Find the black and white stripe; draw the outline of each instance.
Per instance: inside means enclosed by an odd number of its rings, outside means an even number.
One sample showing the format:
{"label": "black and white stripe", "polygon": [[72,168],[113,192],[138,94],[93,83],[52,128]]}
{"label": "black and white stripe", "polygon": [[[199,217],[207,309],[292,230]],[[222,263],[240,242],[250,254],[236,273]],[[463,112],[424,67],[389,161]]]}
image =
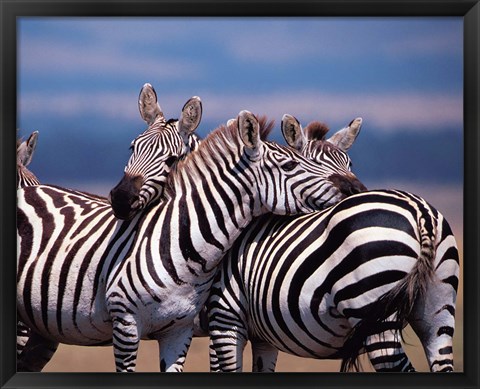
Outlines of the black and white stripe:
{"label": "black and white stripe", "polygon": [[[48,361],[59,342],[90,345],[108,343],[111,338],[111,328],[105,307],[105,282],[109,273],[125,256],[137,230],[140,215],[129,222],[116,219],[106,198],[54,186],[41,185],[18,190],[17,227],[18,262],[17,267],[17,303],[20,317],[34,331],[19,359],[17,367],[19,371],[40,371]],[[165,178],[175,162],[183,157],[197,141],[193,132],[200,122],[201,112],[200,98],[194,97],[185,104],[179,121],[165,120],[157,102],[156,95],[152,87],[146,83],[140,95],[140,111],[150,127],[134,141],[133,154],[145,149],[145,142],[151,142],[148,155],[141,158],[143,166],[153,165],[155,169],[145,169],[138,177],[137,194],[156,192],[154,196],[159,196],[165,183]],[[143,195],[142,207],[157,199]],[[139,160],[132,155],[130,162]],[[152,180],[150,174],[156,175]]]}
{"label": "black and white stripe", "polygon": [[[21,359],[25,370],[41,370],[34,357],[42,347],[51,347],[59,342],[88,345],[109,344],[110,338],[105,339],[105,334],[109,332],[110,320],[103,315],[104,285],[105,279],[121,260],[133,239],[139,217],[129,222],[122,222],[114,220],[104,200],[78,192],[55,187],[40,187],[22,195],[29,200],[20,205],[19,216],[19,243],[24,239],[26,248],[33,241],[35,232],[41,235],[38,240],[49,238],[56,251],[52,253],[43,251],[33,260],[31,251],[19,249],[21,256],[19,271],[19,288],[20,298],[26,307],[25,311],[37,332],[30,342],[29,352]],[[332,184],[325,175],[330,170],[322,170],[317,167],[316,173],[325,176],[322,180],[322,193],[332,196],[332,192],[338,196],[331,201],[336,202],[346,195],[339,189],[328,189]],[[41,295],[32,296],[32,290],[35,286],[34,281],[42,279],[41,275],[49,272],[48,279],[54,282],[44,285],[44,291]],[[25,267],[33,274],[25,281],[21,278]],[[73,220],[83,220],[75,225],[69,222]],[[359,180],[353,179],[351,186],[357,185]],[[295,168],[295,164],[290,164],[284,169]],[[42,272],[37,276],[33,277],[34,272]],[[52,242],[61,242],[59,246]],[[315,186],[308,189],[315,191]],[[38,299],[32,303],[32,298]],[[33,217],[37,213],[42,215]],[[45,265],[48,270],[44,272]]]}
{"label": "black and white stripe", "polygon": [[216,371],[242,371],[241,354],[248,339],[252,342],[254,371],[274,371],[278,350],[302,357],[322,359],[343,359],[342,370],[354,367],[357,354],[366,351],[375,369],[379,371],[413,371],[412,366],[402,347],[399,333],[408,322],[419,337],[425,350],[431,371],[453,371],[452,341],[459,268],[458,253],[454,236],[445,218],[419,196],[399,191],[377,190],[354,195],[325,211],[294,217],[262,217],[255,221],[234,244],[222,263],[208,301],[211,344],[211,370]]}
{"label": "black and white stripe", "polygon": [[[17,154],[16,152],[17,160],[16,170],[17,182],[17,189],[29,186],[39,185],[41,183],[38,179],[27,167],[31,161],[36,148],[38,137],[38,131],[33,131],[27,140],[23,141],[20,139],[17,140]],[[17,322],[17,356],[21,354],[30,335],[30,329],[21,322]]]}
{"label": "black and white stripe", "polygon": [[[258,122],[254,115],[242,110],[237,120],[237,126],[221,127],[209,135],[194,152],[187,156],[170,175],[170,188],[166,191],[167,199],[143,215],[133,248],[130,253],[107,281],[107,307],[112,320],[114,352],[118,371],[134,371],[136,364],[136,355],[140,339],[157,339],[160,347],[160,370],[165,371],[182,371],[185,358],[192,338],[194,319],[206,301],[216,269],[225,251],[231,246],[242,230],[253,218],[265,213],[290,214],[309,212],[331,202],[337,202],[346,195],[325,177],[323,169],[291,149],[260,140]],[[299,124],[293,117],[284,116],[282,129],[288,123]],[[321,198],[322,194],[328,194],[328,199]]]}
{"label": "black and white stripe", "polygon": [[119,183],[110,193],[109,197],[116,217],[127,220],[132,218],[139,212],[160,199],[169,173],[175,163],[180,159],[198,146],[200,140],[193,132],[199,125],[202,114],[201,99],[195,96],[185,103],[179,120],[174,119],[166,120],[158,103],[156,92],[150,84],[145,84],[140,93],[139,100],[139,110],[142,117],[150,127],[133,141],[131,145],[132,154],[125,168],[124,175]]}

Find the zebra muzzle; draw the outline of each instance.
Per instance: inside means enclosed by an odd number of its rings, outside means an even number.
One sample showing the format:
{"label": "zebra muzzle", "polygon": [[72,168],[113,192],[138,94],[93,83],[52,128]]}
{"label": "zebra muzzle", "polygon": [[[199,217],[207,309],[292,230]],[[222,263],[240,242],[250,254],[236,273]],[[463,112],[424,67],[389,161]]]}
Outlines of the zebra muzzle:
{"label": "zebra muzzle", "polygon": [[367,191],[367,189],[358,179],[355,175],[351,174],[347,175],[333,174],[329,177],[330,182],[336,187],[337,187],[339,191],[347,197],[354,194],[362,192]]}
{"label": "zebra muzzle", "polygon": [[139,210],[140,202],[139,195],[143,180],[142,177],[138,176],[132,177],[125,175],[116,187],[111,190],[109,196],[109,200],[115,217],[124,220],[131,220]]}

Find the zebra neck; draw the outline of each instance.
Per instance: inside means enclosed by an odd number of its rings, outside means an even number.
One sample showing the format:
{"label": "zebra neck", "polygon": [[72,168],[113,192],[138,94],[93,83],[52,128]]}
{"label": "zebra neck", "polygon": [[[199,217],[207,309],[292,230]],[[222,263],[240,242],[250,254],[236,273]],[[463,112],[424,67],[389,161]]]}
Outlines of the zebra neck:
{"label": "zebra neck", "polygon": [[209,273],[215,268],[222,258],[224,253],[232,246],[235,240],[249,223],[260,209],[258,198],[254,189],[256,185],[252,174],[247,168],[241,172],[236,165],[230,169],[224,167],[221,174],[215,168],[207,169],[201,172],[185,172],[183,177],[176,181],[175,194],[167,202],[160,206],[161,210],[157,216],[151,216],[146,220],[148,224],[154,224],[159,227],[146,228],[141,235],[146,236],[155,236],[159,238],[158,247],[162,261],[169,259],[176,262],[178,257],[183,257],[189,267],[189,272],[194,274]]}

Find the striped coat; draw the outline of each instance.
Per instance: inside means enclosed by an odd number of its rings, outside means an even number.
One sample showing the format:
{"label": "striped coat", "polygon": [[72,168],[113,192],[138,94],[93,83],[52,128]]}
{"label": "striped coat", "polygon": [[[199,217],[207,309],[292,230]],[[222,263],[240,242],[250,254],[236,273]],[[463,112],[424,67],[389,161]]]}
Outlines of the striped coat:
{"label": "striped coat", "polygon": [[452,339],[459,268],[458,252],[453,234],[443,215],[419,196],[399,191],[378,190],[353,195],[327,210],[303,216],[287,217],[262,217],[249,226],[227,254],[215,281],[208,301],[211,344],[211,368],[215,371],[242,371],[241,354],[247,340],[252,340],[254,371],[274,371],[278,350],[302,357],[322,359],[344,359],[343,369],[352,368],[359,352],[366,352],[377,371],[407,371],[413,368],[401,345],[399,332],[408,322],[420,338],[432,371],[453,371]]}

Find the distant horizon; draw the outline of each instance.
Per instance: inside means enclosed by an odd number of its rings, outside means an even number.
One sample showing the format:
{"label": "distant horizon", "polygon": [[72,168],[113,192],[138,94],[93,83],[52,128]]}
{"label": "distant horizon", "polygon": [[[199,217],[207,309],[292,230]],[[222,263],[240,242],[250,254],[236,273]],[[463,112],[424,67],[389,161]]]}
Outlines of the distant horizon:
{"label": "distant horizon", "polygon": [[[348,153],[353,163],[353,171],[362,179],[373,180],[378,179],[407,180],[427,183],[463,183],[463,133],[459,137],[455,129],[438,130],[433,133],[428,131],[422,132],[407,131],[403,132],[381,133],[364,121],[363,127],[359,136]],[[84,138],[80,129],[68,136],[45,137],[43,131],[39,131],[37,148],[29,168],[43,181],[54,183],[70,180],[72,176],[81,181],[110,181],[120,179],[130,154],[128,149],[131,141],[142,132],[145,126],[122,123],[119,134],[113,138],[100,132]],[[285,145],[280,129],[280,121],[276,120],[274,130],[269,139]],[[197,131],[204,139],[210,129],[214,128],[203,121]],[[343,126],[332,127],[327,134],[328,138]],[[21,134],[25,139],[30,133],[22,129]],[[344,127],[353,118],[344,120]],[[65,123],[62,127],[69,125]]]}

